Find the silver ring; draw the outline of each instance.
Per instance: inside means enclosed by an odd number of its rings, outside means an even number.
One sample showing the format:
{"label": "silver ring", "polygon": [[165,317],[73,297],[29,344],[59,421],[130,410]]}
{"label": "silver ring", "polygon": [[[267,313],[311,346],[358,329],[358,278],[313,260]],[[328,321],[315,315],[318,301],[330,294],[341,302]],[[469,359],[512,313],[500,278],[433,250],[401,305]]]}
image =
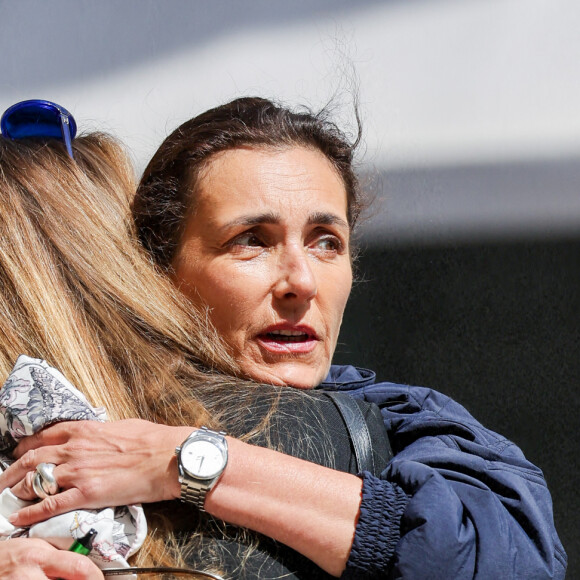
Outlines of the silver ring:
{"label": "silver ring", "polygon": [[39,473],[34,473],[32,481],[32,487],[34,492],[40,500],[48,497],[42,486],[41,477]]}
{"label": "silver ring", "polygon": [[36,472],[33,479],[32,486],[34,491],[39,498],[43,499],[51,495],[59,494],[59,487],[53,472],[56,465],[52,463],[39,463],[36,468]]}

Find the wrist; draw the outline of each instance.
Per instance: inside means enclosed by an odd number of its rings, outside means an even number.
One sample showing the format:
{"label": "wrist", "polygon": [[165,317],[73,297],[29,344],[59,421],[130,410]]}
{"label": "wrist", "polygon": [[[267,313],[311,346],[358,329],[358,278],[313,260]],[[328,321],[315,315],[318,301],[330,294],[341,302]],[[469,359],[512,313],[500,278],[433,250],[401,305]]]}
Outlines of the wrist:
{"label": "wrist", "polygon": [[195,505],[200,510],[204,511],[206,497],[208,493],[217,483],[221,477],[227,465],[228,459],[228,445],[224,432],[216,432],[204,426],[193,431],[175,450],[180,488],[180,496],[182,501]]}
{"label": "wrist", "polygon": [[177,457],[175,453],[175,449],[188,438],[190,434],[196,430],[196,428],[189,427],[173,427],[171,439],[168,444],[170,456],[167,468],[166,489],[165,495],[166,499],[179,499],[181,496],[181,485],[179,481],[179,473]]}
{"label": "wrist", "polygon": [[333,575],[339,575],[344,568],[350,552],[360,508],[362,480],[351,474],[339,472],[272,450],[254,446],[233,438],[228,438],[229,450],[229,461],[220,481],[206,497],[205,510],[213,516],[235,525],[252,529],[287,545],[299,552]]}

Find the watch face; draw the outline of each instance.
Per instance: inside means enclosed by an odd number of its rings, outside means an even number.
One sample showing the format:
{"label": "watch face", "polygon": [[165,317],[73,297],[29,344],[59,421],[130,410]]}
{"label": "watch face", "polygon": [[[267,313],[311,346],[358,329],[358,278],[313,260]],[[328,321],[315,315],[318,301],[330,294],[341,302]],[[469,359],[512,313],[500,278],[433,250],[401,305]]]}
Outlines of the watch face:
{"label": "watch face", "polygon": [[220,473],[223,469],[225,465],[225,458],[224,453],[220,447],[212,441],[202,439],[198,441],[194,439],[185,443],[181,449],[180,458],[184,469],[193,476],[202,479],[210,479]]}

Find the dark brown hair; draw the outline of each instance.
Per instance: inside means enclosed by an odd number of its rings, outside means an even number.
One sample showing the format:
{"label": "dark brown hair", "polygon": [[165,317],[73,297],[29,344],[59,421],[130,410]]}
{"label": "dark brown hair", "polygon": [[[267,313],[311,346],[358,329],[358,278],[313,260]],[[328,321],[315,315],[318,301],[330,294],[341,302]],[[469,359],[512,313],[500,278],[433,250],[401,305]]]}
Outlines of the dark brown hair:
{"label": "dark brown hair", "polygon": [[182,236],[186,219],[194,203],[198,177],[212,156],[220,152],[242,146],[271,147],[302,146],[318,150],[326,156],[343,180],[347,195],[349,226],[353,229],[361,211],[362,204],[358,181],[353,166],[354,152],[360,140],[361,124],[356,112],[357,136],[352,142],[328,117],[328,108],[316,113],[307,110],[293,111],[264,98],[244,97],[211,109],[184,123],[165,139],[144,171],[133,205],[133,211],[139,238],[156,263],[164,269],[169,269]]}

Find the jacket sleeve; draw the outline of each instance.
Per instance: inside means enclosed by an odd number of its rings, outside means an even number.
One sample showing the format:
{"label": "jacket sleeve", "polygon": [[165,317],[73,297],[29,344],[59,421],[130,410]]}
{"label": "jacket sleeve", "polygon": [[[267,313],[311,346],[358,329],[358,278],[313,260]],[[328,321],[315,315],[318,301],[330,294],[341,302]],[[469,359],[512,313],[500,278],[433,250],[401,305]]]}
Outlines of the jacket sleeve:
{"label": "jacket sleeve", "polygon": [[395,456],[379,479],[363,472],[363,498],[353,546],[343,578],[468,579],[564,579],[567,558],[554,526],[551,498],[541,470],[527,461],[519,448],[504,438],[484,428],[464,408],[447,397],[430,389],[381,383],[364,389],[364,397],[380,406]]}

